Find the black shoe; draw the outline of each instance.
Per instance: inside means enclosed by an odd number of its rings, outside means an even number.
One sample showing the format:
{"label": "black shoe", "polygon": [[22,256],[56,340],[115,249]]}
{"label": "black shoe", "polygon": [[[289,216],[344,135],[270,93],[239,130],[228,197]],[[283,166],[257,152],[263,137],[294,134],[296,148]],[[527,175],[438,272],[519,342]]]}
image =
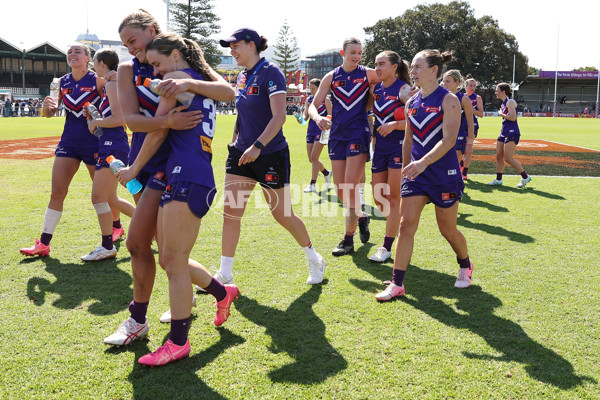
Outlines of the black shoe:
{"label": "black shoe", "polygon": [[369,239],[370,237],[369,224],[370,220],[370,216],[366,216],[362,223],[360,219],[359,220],[358,225],[360,234],[359,236],[362,243],[366,243]]}
{"label": "black shoe", "polygon": [[354,244],[346,241],[342,240],[336,248],[332,251],[332,255],[337,257],[345,255],[352,253],[354,253]]}

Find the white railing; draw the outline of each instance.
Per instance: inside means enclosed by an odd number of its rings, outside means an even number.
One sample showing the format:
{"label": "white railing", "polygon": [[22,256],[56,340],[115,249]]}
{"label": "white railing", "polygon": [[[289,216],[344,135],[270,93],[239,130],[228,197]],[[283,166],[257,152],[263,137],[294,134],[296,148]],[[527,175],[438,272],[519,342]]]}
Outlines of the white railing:
{"label": "white railing", "polygon": [[14,87],[0,87],[0,89],[9,90],[15,95],[21,95],[25,94],[26,95],[39,95],[39,88],[25,88],[25,92],[23,94],[23,89],[22,87],[18,88]]}

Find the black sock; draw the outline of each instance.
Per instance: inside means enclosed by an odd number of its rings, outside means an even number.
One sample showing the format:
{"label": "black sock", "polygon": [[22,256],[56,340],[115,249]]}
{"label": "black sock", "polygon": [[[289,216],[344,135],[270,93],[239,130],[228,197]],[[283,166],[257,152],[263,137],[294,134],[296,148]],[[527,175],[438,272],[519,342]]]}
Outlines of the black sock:
{"label": "black sock", "polygon": [[109,250],[113,248],[112,233],[108,235],[102,235],[102,245],[105,249]]}
{"label": "black sock", "polygon": [[171,328],[169,338],[175,345],[182,346],[186,344],[187,340],[190,321],[190,317],[184,319],[178,320],[171,320]]}
{"label": "black sock", "polygon": [[528,174],[524,171],[522,172],[520,173],[522,174],[520,174],[523,179],[527,179],[528,178]]}
{"label": "black sock", "polygon": [[502,177],[503,173],[497,173],[497,175],[496,179],[500,181],[502,180]]}
{"label": "black sock", "polygon": [[457,262],[459,263],[459,267],[462,268],[469,268],[471,267],[471,263],[469,258],[468,255],[465,259],[461,259],[457,257]]}
{"label": "black sock", "polygon": [[322,170],[321,173],[325,176],[329,176],[329,171],[326,169]]}
{"label": "black sock", "polygon": [[468,172],[469,167],[464,167],[463,170],[463,175],[466,176]]}
{"label": "black sock", "polygon": [[48,246],[51,240],[53,235],[48,233],[42,233],[40,238],[40,242],[45,245]]}
{"label": "black sock", "polygon": [[310,185],[315,185],[316,184],[316,180],[311,180],[310,183]]}
{"label": "black sock", "polygon": [[122,228],[121,227],[121,223],[119,218],[118,220],[114,221],[113,222],[113,228],[118,229]]}

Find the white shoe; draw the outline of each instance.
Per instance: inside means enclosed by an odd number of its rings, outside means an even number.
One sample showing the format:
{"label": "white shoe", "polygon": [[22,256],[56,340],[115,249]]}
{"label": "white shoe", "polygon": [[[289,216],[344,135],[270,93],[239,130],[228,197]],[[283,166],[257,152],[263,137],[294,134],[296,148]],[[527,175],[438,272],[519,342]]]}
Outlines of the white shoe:
{"label": "white shoe", "polygon": [[316,185],[314,184],[310,184],[306,186],[306,188],[302,191],[305,193],[311,193],[311,192],[315,193],[317,192]]}
{"label": "white shoe", "polygon": [[[171,311],[170,309],[165,312],[162,315],[159,319],[160,322],[163,323],[170,323],[171,321]],[[192,307],[195,307],[197,303],[196,297],[194,293],[193,296]]]}
{"label": "white shoe", "polygon": [[[217,271],[213,276],[214,280],[215,279],[224,285],[229,284],[234,284],[233,277],[234,276],[229,277],[225,277],[219,272],[221,271]],[[195,285],[195,290],[198,291],[205,292],[207,291],[197,285]]]}
{"label": "white shoe", "polygon": [[456,281],[454,285],[455,288],[459,288],[462,289],[467,288],[471,285],[472,275],[473,270],[474,266],[472,262],[469,268],[459,268],[458,276]]}
{"label": "white shoe", "polygon": [[322,282],[324,278],[324,274],[326,266],[326,262],[322,256],[318,253],[318,260],[313,262],[308,261],[309,272],[309,276],[306,282],[308,284],[317,284]]}
{"label": "white shoe", "polygon": [[331,180],[332,172],[331,170],[328,170],[328,175],[324,177],[325,183],[325,189],[327,189],[329,188],[331,184]]}
{"label": "white shoe", "polygon": [[80,257],[84,261],[97,261],[107,259],[115,258],[117,254],[117,251],[114,245],[113,245],[112,249],[108,250],[102,246],[100,246],[95,249],[88,254]]}
{"label": "white shoe", "polygon": [[376,300],[381,301],[388,301],[395,297],[399,297],[405,295],[405,289],[403,285],[399,286],[392,282],[388,285],[386,289],[375,296]]}
{"label": "white shoe", "polygon": [[494,179],[494,180],[488,183],[488,185],[495,186],[501,186],[503,185],[503,181],[501,180]]}
{"label": "white shoe", "polygon": [[517,184],[518,189],[519,188],[522,188],[526,186],[532,179],[531,176],[526,177],[528,178],[522,178],[519,184]]}
{"label": "white shoe", "polygon": [[374,254],[370,257],[369,258],[371,261],[381,263],[385,261],[389,258],[391,257],[391,252],[389,251],[384,247],[379,247],[376,252],[375,254]]}
{"label": "white shoe", "polygon": [[144,324],[139,324],[131,317],[120,324],[116,332],[104,339],[104,343],[118,346],[130,344],[132,341],[140,339],[148,335],[149,325],[147,319]]}

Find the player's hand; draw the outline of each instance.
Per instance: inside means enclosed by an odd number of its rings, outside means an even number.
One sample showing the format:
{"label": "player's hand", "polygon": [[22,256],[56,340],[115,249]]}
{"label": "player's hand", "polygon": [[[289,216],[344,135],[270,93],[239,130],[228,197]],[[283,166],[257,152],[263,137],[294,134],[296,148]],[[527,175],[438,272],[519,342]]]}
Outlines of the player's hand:
{"label": "player's hand", "polygon": [[261,150],[256,147],[257,146],[252,145],[243,153],[239,160],[238,165],[239,166],[249,163],[253,162],[257,159],[260,154]]}
{"label": "player's hand", "polygon": [[377,131],[381,136],[385,137],[389,134],[394,131],[394,124],[392,123],[385,123],[378,128]]}
{"label": "player's hand", "polygon": [[170,79],[166,79],[161,82],[158,87],[161,92],[161,96],[167,99],[173,98],[173,97],[182,92],[189,91],[191,85],[189,81],[185,80]]}
{"label": "player's hand", "polygon": [[88,129],[92,135],[93,133],[94,135],[95,130],[98,126],[98,120],[91,119],[88,125]]}
{"label": "player's hand", "polygon": [[465,158],[467,158],[471,156],[473,152],[473,143],[467,143],[465,148],[464,157]]}
{"label": "player's hand", "polygon": [[132,179],[136,178],[139,173],[136,168],[132,166],[128,166],[121,169],[116,173],[115,172],[115,176],[121,185],[125,186],[127,182],[131,181]]}
{"label": "player's hand", "polygon": [[320,117],[318,121],[317,122],[319,129],[323,131],[331,128],[331,120],[328,118],[324,117]]}
{"label": "player's hand", "polygon": [[402,176],[410,180],[413,180],[425,170],[428,166],[427,161],[425,157],[417,161],[413,161],[408,164],[402,171]]}
{"label": "player's hand", "polygon": [[110,70],[112,71],[108,71],[104,77],[104,78],[107,82],[110,81],[116,81],[117,79],[117,73],[118,72]]}
{"label": "player's hand", "polygon": [[168,127],[172,129],[181,130],[186,130],[191,129],[198,125],[202,121],[203,117],[203,113],[200,111],[180,112],[188,108],[185,106],[179,106],[172,109],[168,114]]}

